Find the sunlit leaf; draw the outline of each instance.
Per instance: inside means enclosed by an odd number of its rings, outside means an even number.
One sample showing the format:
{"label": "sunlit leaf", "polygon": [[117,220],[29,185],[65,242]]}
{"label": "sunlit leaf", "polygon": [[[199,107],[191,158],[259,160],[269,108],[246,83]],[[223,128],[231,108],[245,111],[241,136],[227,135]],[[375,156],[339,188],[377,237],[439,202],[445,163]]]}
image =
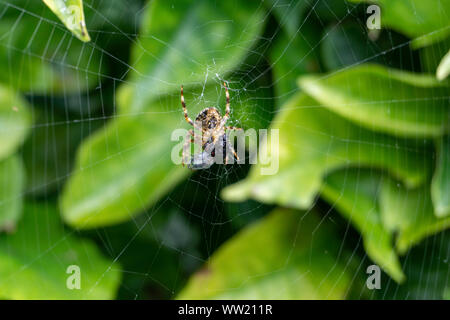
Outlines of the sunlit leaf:
{"label": "sunlit leaf", "polygon": [[133,46],[130,73],[131,86],[122,86],[122,90],[133,90],[133,100],[119,108],[121,112],[134,112],[143,110],[156,96],[168,93],[178,94],[181,83],[188,88],[194,86],[202,86],[211,82],[221,83],[228,73],[238,66],[248,54],[248,50],[253,47],[262,31],[265,20],[264,11],[257,2],[228,1],[212,2],[208,0],[190,1],[185,0],[174,3],[157,0],[149,3],[145,12],[138,42]]}
{"label": "sunlit leaf", "polygon": [[25,179],[24,168],[21,160],[18,156],[14,155],[0,161],[0,231],[6,231],[10,232],[14,230],[17,222],[22,212],[22,203]]}
{"label": "sunlit leaf", "polygon": [[90,37],[87,30],[84,15],[83,4],[83,0],[42,0],[58,17],[70,31],[82,41],[86,42],[90,41]]}
{"label": "sunlit leaf", "polygon": [[330,225],[323,224],[312,233],[320,221],[313,212],[305,213],[289,210],[277,209],[269,215],[240,232],[227,242],[214,253],[204,267],[195,274],[178,296],[179,299],[341,299],[348,296],[352,282],[353,275],[350,267],[337,258],[337,253],[340,240]]}
{"label": "sunlit leaf", "polygon": [[442,59],[442,60],[437,69],[436,74],[438,80],[443,80],[447,78],[450,73],[450,50]]}
{"label": "sunlit leaf", "polygon": [[409,186],[414,186],[420,184],[430,172],[431,161],[428,157],[430,151],[426,142],[399,138],[370,131],[351,122],[328,110],[311,98],[303,94],[298,94],[287,102],[272,123],[271,129],[279,129],[279,152],[275,147],[272,151],[270,135],[267,144],[267,159],[275,159],[279,159],[279,170],[275,170],[270,174],[264,173],[262,169],[268,171],[271,165],[277,169],[275,160],[268,165],[260,162],[253,166],[247,179],[224,189],[222,194],[225,199],[231,201],[241,201],[250,198],[267,203],[273,203],[300,208],[306,208],[310,206],[321,186],[323,176],[333,169],[350,165],[367,166],[384,169],[403,181]]}
{"label": "sunlit leaf", "polygon": [[390,231],[383,224],[378,203],[378,198],[383,177],[376,171],[349,169],[332,173],[325,178],[322,188],[322,196],[356,227],[362,235],[366,252],[373,261],[381,267],[394,279],[398,282],[403,282],[405,278],[398,259],[393,243],[393,238]]}
{"label": "sunlit leaf", "polygon": [[444,40],[433,44],[424,48],[420,49],[420,53],[421,67],[423,72],[426,73],[436,74],[439,65],[442,61],[444,56],[446,55],[449,50],[450,46],[450,36]]}
{"label": "sunlit leaf", "polygon": [[431,194],[435,210],[435,214],[439,217],[446,216],[450,214],[450,136],[444,136],[438,143],[438,155],[436,168],[433,179],[431,189]]}
{"label": "sunlit leaf", "polygon": [[0,160],[12,154],[22,143],[29,129],[31,122],[31,116],[30,116],[27,103],[19,96],[0,84]]}
{"label": "sunlit leaf", "polygon": [[[39,204],[27,203],[24,209],[24,215],[17,227],[17,233],[10,235],[0,235],[0,297],[4,299],[111,299],[115,296],[120,280],[119,265],[105,258],[91,241],[78,239],[63,227],[60,221],[58,212],[53,204]],[[67,285],[68,279],[72,274],[67,274],[68,266],[78,266],[80,273],[80,289],[70,290]]]}
{"label": "sunlit leaf", "polygon": [[439,83],[434,77],[395,70],[375,65],[364,65],[327,76],[304,76],[299,79],[299,86],[326,107],[343,116],[361,124],[369,129],[386,132],[394,135],[416,137],[422,136],[426,137],[439,136],[449,131],[450,110],[448,106],[448,95],[450,88],[448,83]]}
{"label": "sunlit leaf", "polygon": [[432,207],[428,185],[413,189],[407,189],[400,183],[396,183],[386,176],[382,176],[376,171],[348,169],[338,171],[327,176],[322,188],[322,196],[338,209],[341,214],[351,221],[362,234],[367,254],[379,265],[384,268],[389,275],[398,282],[403,282],[405,277],[400,267],[393,245],[395,240],[397,252],[403,254],[425,238],[450,227],[450,218],[436,218]]}

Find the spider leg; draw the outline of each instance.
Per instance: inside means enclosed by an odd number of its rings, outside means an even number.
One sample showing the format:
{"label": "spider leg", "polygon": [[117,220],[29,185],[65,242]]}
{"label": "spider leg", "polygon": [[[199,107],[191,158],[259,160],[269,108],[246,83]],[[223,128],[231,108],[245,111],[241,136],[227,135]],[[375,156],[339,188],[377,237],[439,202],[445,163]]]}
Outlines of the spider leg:
{"label": "spider leg", "polygon": [[230,115],[230,97],[227,85],[224,81],[225,92],[226,94],[226,110],[225,114],[223,118],[224,120],[224,124],[227,121]]}
{"label": "spider leg", "polygon": [[[225,127],[226,130],[244,130],[244,129],[236,127],[230,126]],[[232,146],[230,144],[230,149],[233,153],[235,158],[236,158],[237,161],[239,161],[239,158],[236,152]],[[226,159],[227,161],[227,158]]]}
{"label": "spider leg", "polygon": [[193,141],[194,132],[191,128],[191,130],[189,130],[185,138],[185,141],[183,146],[182,159],[182,165],[185,166],[185,164],[190,163],[190,150],[191,144]]}
{"label": "spider leg", "polygon": [[236,127],[230,126],[226,126],[228,127],[224,127],[228,130],[242,130],[244,129]]}
{"label": "spider leg", "polygon": [[[229,147],[231,152],[232,152],[236,160],[239,161],[239,158],[233,147]],[[228,163],[228,151],[225,158],[225,165],[229,164]]]}
{"label": "spider leg", "polygon": [[194,126],[194,122],[188,116],[186,105],[184,99],[183,91],[183,87],[181,84],[181,102],[184,113],[185,120],[191,125]]}
{"label": "spider leg", "polygon": [[239,161],[240,160],[236,152],[232,146],[230,146],[230,148],[233,153],[233,154],[237,161]]}
{"label": "spider leg", "polygon": [[228,163],[228,157],[230,152],[232,152],[236,160],[239,161],[239,158],[234,148],[230,143],[228,139],[227,138],[226,144],[226,148],[229,150],[226,150],[225,163],[226,166]]}

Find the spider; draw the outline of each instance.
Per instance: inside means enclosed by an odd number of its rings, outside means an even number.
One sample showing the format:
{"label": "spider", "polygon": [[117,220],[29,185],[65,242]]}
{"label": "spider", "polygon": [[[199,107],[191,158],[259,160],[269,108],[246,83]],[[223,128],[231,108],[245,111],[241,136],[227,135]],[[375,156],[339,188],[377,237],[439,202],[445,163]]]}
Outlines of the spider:
{"label": "spider", "polygon": [[229,141],[226,130],[243,130],[240,128],[225,126],[230,114],[230,98],[227,85],[224,83],[226,95],[226,111],[223,117],[217,109],[213,107],[203,109],[197,116],[194,122],[189,118],[183,94],[183,86],[181,86],[181,102],[184,113],[185,120],[202,134],[201,141],[202,152],[195,154],[189,159],[191,143],[199,143],[200,141],[196,142],[194,138],[194,130],[190,129],[185,139],[183,150],[182,161],[183,167],[186,163],[188,168],[194,170],[199,170],[206,169],[213,165],[215,161],[215,152],[216,148],[222,148],[225,159],[225,164],[228,164],[228,158],[230,151],[238,162],[239,158]]}

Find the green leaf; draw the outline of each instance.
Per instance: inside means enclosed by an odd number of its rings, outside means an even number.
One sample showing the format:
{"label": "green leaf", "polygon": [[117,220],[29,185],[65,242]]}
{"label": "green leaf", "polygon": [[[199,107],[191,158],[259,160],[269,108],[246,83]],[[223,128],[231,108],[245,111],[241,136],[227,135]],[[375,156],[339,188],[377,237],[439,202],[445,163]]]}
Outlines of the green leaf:
{"label": "green leaf", "polygon": [[27,103],[19,96],[0,84],[0,160],[12,154],[22,144],[31,124],[31,117],[29,113]]}
{"label": "green leaf", "polygon": [[334,172],[330,174],[325,178],[322,188],[322,195],[329,203],[337,208],[342,215],[349,219],[363,236],[365,249],[370,258],[379,265],[394,279],[398,282],[404,282],[405,278],[400,266],[396,252],[393,247],[393,235],[396,234],[396,247],[399,253],[404,253],[410,248],[418,243],[426,237],[446,229],[450,226],[450,218],[437,219],[434,215],[429,192],[429,186],[425,185],[415,189],[408,189],[376,171],[348,169]]}
{"label": "green leaf", "polygon": [[394,176],[402,180],[409,186],[415,186],[423,182],[429,174],[431,164],[428,158],[429,150],[424,141],[404,139],[370,131],[351,122],[328,110],[311,98],[303,94],[298,94],[283,106],[270,128],[279,130],[279,151],[271,149],[270,130],[267,145],[268,152],[267,159],[272,159],[271,165],[277,164],[274,159],[279,159],[279,170],[272,175],[264,175],[263,169],[267,170],[270,165],[265,165],[260,162],[253,166],[247,179],[224,189],[222,195],[227,201],[242,201],[251,198],[267,203],[272,203],[299,208],[308,208],[313,202],[315,196],[321,186],[323,176],[332,169],[352,165],[367,166],[384,169]]}
{"label": "green leaf", "polygon": [[205,266],[193,276],[177,298],[182,299],[344,299],[348,294],[353,276],[350,268],[337,258],[337,254],[340,240],[334,229],[327,224],[323,224],[313,232],[319,223],[319,219],[313,212],[303,213],[291,210],[278,209],[258,222],[238,233],[215,252]]}
{"label": "green leaf", "polygon": [[450,218],[436,218],[433,212],[428,185],[413,189],[408,189],[375,171],[350,169],[337,171],[327,176],[322,187],[322,195],[331,205],[336,206],[340,213],[352,222],[364,238],[364,244],[367,254],[393,278],[398,282],[404,282],[405,278],[400,266],[396,252],[393,248],[393,235],[396,235],[396,247],[399,253],[403,253],[427,237],[446,229],[450,226]]}
{"label": "green leaf", "polygon": [[[46,203],[42,204],[26,203],[24,211],[24,217],[19,223],[16,233],[8,236],[0,235],[0,298],[7,299],[109,299],[114,297],[120,281],[120,265],[104,258],[94,244],[90,241],[77,238],[70,232],[65,230],[59,219],[59,214],[54,205]],[[67,281],[69,276],[66,272],[70,265],[78,266],[80,270],[81,290],[70,290],[67,286]]]}
{"label": "green leaf", "polygon": [[81,0],[42,0],[58,17],[71,32],[78,38],[84,42],[88,42],[91,40],[86,27],[85,16],[84,18],[83,1]]}
{"label": "green leaf", "polygon": [[325,77],[313,76],[304,76],[299,79],[299,86],[326,107],[341,115],[350,119],[370,129],[407,137],[435,137],[449,131],[450,110],[448,106],[448,93],[450,88],[448,83],[439,83],[434,77],[395,70],[375,65],[365,65],[345,70]]}
{"label": "green leaf", "polygon": [[23,165],[21,160],[18,156],[14,155],[0,161],[0,231],[10,231],[14,230],[17,222],[22,212],[22,202],[25,177]]}
{"label": "green leaf", "polygon": [[437,218],[434,213],[430,192],[429,184],[415,189],[408,189],[399,183],[395,183],[392,181],[385,181],[380,194],[380,204],[383,223],[387,229],[397,233],[396,246],[400,253],[404,253],[412,246],[418,243],[426,237],[450,227],[450,217],[442,218]]}
{"label": "green leaf", "polygon": [[436,74],[437,78],[441,81],[447,78],[450,73],[450,50],[442,59],[442,60],[437,69]]}
{"label": "green leaf", "polygon": [[442,217],[450,215],[450,136],[443,136],[440,140],[438,144],[438,155],[436,169],[433,178],[431,188],[431,195],[435,209],[435,213],[437,217]]}
{"label": "green leaf", "polygon": [[393,240],[390,230],[386,229],[382,221],[378,201],[378,197],[380,190],[380,186],[383,178],[377,171],[348,169],[346,170],[341,170],[332,173],[325,178],[322,188],[322,195],[331,205],[336,207],[342,215],[352,222],[352,223],[363,236],[365,251],[373,261],[381,267],[394,279],[398,282],[403,282],[405,279],[397,254],[393,246]]}
{"label": "green leaf", "polygon": [[444,39],[450,34],[450,21],[448,14],[450,11],[450,1],[431,0],[429,1],[417,0],[350,0],[354,2],[367,2],[377,4],[381,6],[381,25],[391,28],[408,36],[415,39],[412,42],[413,48],[423,47]]}
{"label": "green leaf", "polygon": [[134,99],[128,104],[120,107],[121,112],[133,112],[142,111],[156,96],[171,93],[178,94],[181,83],[189,90],[193,85],[202,87],[206,84],[215,81],[221,84],[223,78],[241,63],[260,36],[265,20],[265,14],[257,2],[226,1],[212,2],[208,0],[199,0],[194,2],[186,0],[178,1],[174,4],[158,0],[150,2],[144,15],[139,39],[132,49],[131,70],[129,79],[133,82],[133,86],[122,86],[121,91],[133,90]]}

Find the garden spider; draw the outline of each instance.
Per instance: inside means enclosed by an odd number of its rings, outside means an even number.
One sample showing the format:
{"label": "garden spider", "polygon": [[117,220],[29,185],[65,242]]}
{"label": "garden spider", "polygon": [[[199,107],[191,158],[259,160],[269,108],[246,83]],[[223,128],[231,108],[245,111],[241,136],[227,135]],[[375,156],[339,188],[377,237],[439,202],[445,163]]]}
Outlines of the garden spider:
{"label": "garden spider", "polygon": [[[215,151],[222,149],[225,156],[225,164],[228,164],[228,157],[231,152],[238,162],[239,158],[232,145],[228,142],[227,130],[242,130],[242,129],[225,125],[230,115],[230,97],[226,83],[224,83],[226,94],[226,111],[223,117],[217,109],[213,107],[203,109],[196,117],[195,122],[190,119],[188,115],[183,93],[183,86],[181,86],[181,102],[184,113],[185,120],[195,128],[193,129],[190,129],[185,139],[183,150],[182,161],[183,167],[186,163],[188,168],[194,170],[200,170],[209,168],[215,161]],[[202,152],[195,155],[189,158],[191,143],[201,143]],[[194,136],[194,129],[201,132],[201,141],[195,141]]]}

